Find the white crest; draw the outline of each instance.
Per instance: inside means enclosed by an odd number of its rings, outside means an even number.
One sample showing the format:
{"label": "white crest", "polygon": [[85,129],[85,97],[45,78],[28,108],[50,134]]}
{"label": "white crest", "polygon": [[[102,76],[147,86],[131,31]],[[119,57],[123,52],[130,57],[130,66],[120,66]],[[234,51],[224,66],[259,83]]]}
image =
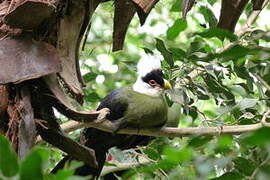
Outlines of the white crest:
{"label": "white crest", "polygon": [[137,70],[140,77],[143,77],[148,73],[155,69],[161,69],[161,59],[157,56],[150,55],[148,54],[143,54],[137,65]]}
{"label": "white crest", "polygon": [[155,88],[151,87],[148,83],[144,82],[142,79],[145,75],[156,69],[161,69],[161,58],[157,57],[159,56],[154,56],[146,54],[145,53],[139,61],[137,65],[138,77],[134,85],[133,86],[133,90],[138,92],[152,96],[159,96],[161,92],[162,92],[160,88]]}

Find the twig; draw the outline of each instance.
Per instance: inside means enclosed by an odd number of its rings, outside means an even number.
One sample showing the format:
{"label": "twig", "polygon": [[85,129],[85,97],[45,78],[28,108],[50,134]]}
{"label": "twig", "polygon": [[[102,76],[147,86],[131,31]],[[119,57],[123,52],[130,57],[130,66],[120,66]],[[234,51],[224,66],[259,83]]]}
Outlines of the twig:
{"label": "twig", "polygon": [[[244,133],[251,132],[255,131],[264,126],[269,127],[270,127],[270,123],[266,122],[266,120],[270,113],[270,109],[265,113],[264,113],[263,117],[260,123],[253,124],[247,125],[236,125],[228,126],[206,127],[200,127],[178,128],[173,128],[165,127],[158,129],[131,129],[132,128],[119,130],[118,134],[123,134],[144,135],[158,137],[180,137],[194,135],[216,135],[227,134],[236,135]],[[113,128],[112,124],[109,120],[105,120],[102,122],[89,122],[83,123],[71,120],[70,121],[61,125],[62,130],[67,133],[82,128],[92,127],[95,128],[108,132],[112,132],[114,128]]]}
{"label": "twig", "polygon": [[[179,128],[173,128],[165,127],[158,129],[139,129],[141,130],[135,129],[123,129],[118,131],[117,134],[143,135],[157,137],[179,137],[197,135],[220,135],[227,134],[236,135],[244,133],[251,132],[255,131],[264,126],[263,125],[262,123],[256,123],[258,124],[244,125],[225,126],[211,127],[201,127]],[[64,132],[68,133],[78,129],[91,127],[96,128],[103,131],[109,132],[113,132],[114,129],[111,124],[113,124],[108,120],[106,120],[100,123],[93,122],[83,123],[71,120],[70,121],[61,125],[61,129],[62,128]],[[40,137],[38,137],[36,143],[40,143],[42,141]]]}
{"label": "twig", "polygon": [[[248,125],[223,126],[217,127],[201,127],[179,128],[170,128],[166,127],[158,129],[139,129],[141,130],[135,129],[123,129],[118,132],[120,134],[143,135],[158,137],[179,137],[195,135],[213,135],[230,134],[235,135],[248,132],[252,132],[255,131],[263,126],[261,122],[256,124]],[[61,125],[61,126],[65,132],[68,132],[85,127],[91,127],[99,129],[108,132],[112,132],[113,128],[110,121],[107,120],[101,123],[90,122],[88,123],[82,123],[74,121],[70,121]]]}
{"label": "twig", "polygon": [[144,157],[140,157],[142,158],[139,158],[138,162],[127,163],[111,162],[116,165],[116,167],[114,166],[104,166],[101,173],[101,176],[103,176],[107,174],[115,172],[129,169],[139,167],[137,166],[145,165],[150,163],[152,162],[148,159]]}
{"label": "twig", "polygon": [[14,0],[11,0],[10,4],[6,12],[6,15],[9,13],[13,5],[14,3],[15,5]]}
{"label": "twig", "polygon": [[[259,15],[264,8],[269,2],[269,0],[266,0],[263,5],[261,10],[253,10],[247,19],[246,23],[235,33],[238,37],[241,37],[242,36],[248,32],[250,32],[252,30],[251,26],[256,20]],[[234,43],[228,43],[224,48],[219,51],[219,53],[220,53],[228,49],[234,45]]]}
{"label": "twig", "polygon": [[[179,128],[175,128],[165,127],[161,128],[143,129],[136,129],[132,128],[122,129],[117,132],[119,134],[142,135],[157,137],[171,137],[169,138],[197,135],[223,135],[227,134],[232,135],[238,135],[244,133],[253,132],[263,127],[270,127],[270,123],[266,122],[266,120],[270,113],[270,108],[263,116],[261,122],[255,124],[245,125],[232,125],[228,126],[206,127],[199,127]],[[86,122],[80,122],[71,120],[61,125],[62,130],[66,133],[68,133],[78,129],[92,127],[104,131],[109,132],[113,132],[114,129],[112,124],[113,123],[106,119],[102,121]],[[43,140],[38,136],[36,143],[39,143]]]}
{"label": "twig", "polygon": [[240,30],[235,34],[240,37],[241,36],[245,34],[245,33],[250,31],[251,29],[251,25],[254,23],[261,12],[266,6],[269,2],[269,0],[266,0],[263,4],[262,9],[260,10],[253,10],[249,16],[245,25],[242,26]]}
{"label": "twig", "polygon": [[[243,35],[252,30],[251,25],[254,23],[261,12],[266,6],[269,2],[270,0],[266,0],[263,5],[261,10],[253,10],[247,19],[247,21],[235,34],[239,37],[243,36]],[[202,68],[196,68],[191,72],[187,75],[192,79],[196,77],[202,72]],[[224,48],[220,49],[217,53],[221,53],[230,48],[235,44],[233,43],[229,43],[225,45]],[[185,81],[188,82],[188,80]]]}
{"label": "twig", "polygon": [[263,79],[258,75],[256,74],[252,74],[267,88],[268,91],[270,91],[270,85]]}
{"label": "twig", "polygon": [[268,117],[270,113],[270,108],[266,113],[265,112],[261,121],[261,124],[266,127],[270,127],[270,123],[268,122],[266,122],[266,120]]}
{"label": "twig", "polygon": [[268,162],[269,162],[269,155],[258,167],[254,170],[252,174],[248,179],[249,180],[254,180],[257,173],[258,172],[260,167],[264,165]]}

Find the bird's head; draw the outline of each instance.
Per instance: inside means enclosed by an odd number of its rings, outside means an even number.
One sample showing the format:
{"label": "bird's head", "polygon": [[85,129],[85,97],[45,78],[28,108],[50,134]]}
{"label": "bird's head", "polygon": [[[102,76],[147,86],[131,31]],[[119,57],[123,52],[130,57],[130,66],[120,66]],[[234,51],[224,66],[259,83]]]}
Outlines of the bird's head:
{"label": "bird's head", "polygon": [[134,85],[133,86],[133,90],[143,94],[146,94],[152,96],[158,96],[166,89],[171,89],[171,84],[163,77],[163,73],[161,69],[161,62],[159,58],[154,56],[151,56],[146,54],[142,57],[138,63],[137,67],[138,73],[138,77]]}

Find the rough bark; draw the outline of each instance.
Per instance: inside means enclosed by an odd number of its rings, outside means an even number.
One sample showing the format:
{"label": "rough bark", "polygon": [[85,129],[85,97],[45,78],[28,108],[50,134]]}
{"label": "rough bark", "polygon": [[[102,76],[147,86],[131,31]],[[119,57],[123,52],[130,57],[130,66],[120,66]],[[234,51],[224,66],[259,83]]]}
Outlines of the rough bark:
{"label": "rough bark", "polygon": [[27,80],[36,78],[52,73],[61,71],[61,66],[57,50],[52,46],[44,42],[37,41],[33,39],[31,35],[24,35],[13,37],[8,37],[2,40],[1,39],[0,48],[1,53],[0,60],[0,65],[1,69],[0,74],[0,84],[13,83],[19,83]]}
{"label": "rough bark", "polygon": [[31,98],[29,89],[25,86],[23,86],[20,91],[21,95],[21,106],[20,113],[21,119],[19,125],[19,130],[18,135],[19,139],[18,144],[18,153],[20,158],[24,158],[26,156],[33,146],[35,142],[36,136],[36,128],[34,118],[33,110],[31,104]]}
{"label": "rough bark", "polygon": [[2,85],[0,85],[0,133],[4,133],[3,134],[6,132],[7,128],[8,119],[7,115],[8,99],[8,90],[6,86]]}

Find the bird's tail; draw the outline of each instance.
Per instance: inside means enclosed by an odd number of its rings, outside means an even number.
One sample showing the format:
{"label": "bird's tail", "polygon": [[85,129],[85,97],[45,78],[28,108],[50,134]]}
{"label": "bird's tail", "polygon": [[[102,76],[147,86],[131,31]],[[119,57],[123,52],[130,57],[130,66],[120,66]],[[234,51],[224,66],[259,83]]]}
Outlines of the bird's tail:
{"label": "bird's tail", "polygon": [[[110,133],[105,132],[92,128],[88,128],[83,131],[83,132],[81,136],[81,143],[89,148],[93,149],[95,151],[96,159],[98,163],[98,168],[94,168],[86,164],[76,169],[75,174],[75,175],[86,176],[98,177],[100,174],[105,162],[106,158],[106,154],[110,148],[114,146],[117,141],[113,141],[112,134]],[[67,163],[68,165],[68,163],[75,159],[70,156],[66,156],[59,162],[51,172],[56,173],[59,169],[63,169]]]}
{"label": "bird's tail", "polygon": [[[82,166],[76,169],[75,174],[75,175],[86,176],[91,175],[94,177],[98,177],[100,174],[106,160],[106,155],[109,149],[114,146],[119,148],[120,149],[128,149],[133,148],[139,145],[144,145],[148,144],[152,137],[133,135],[130,136],[126,135],[118,134],[114,134],[98,130],[99,129],[92,128],[88,128],[83,131],[81,138],[81,144],[82,144],[94,150],[98,164],[98,168],[94,168],[90,166],[85,164]],[[57,171],[58,170],[64,168],[65,164],[70,162],[73,158],[69,156],[66,156],[59,162],[53,170],[52,173],[56,173]]]}

